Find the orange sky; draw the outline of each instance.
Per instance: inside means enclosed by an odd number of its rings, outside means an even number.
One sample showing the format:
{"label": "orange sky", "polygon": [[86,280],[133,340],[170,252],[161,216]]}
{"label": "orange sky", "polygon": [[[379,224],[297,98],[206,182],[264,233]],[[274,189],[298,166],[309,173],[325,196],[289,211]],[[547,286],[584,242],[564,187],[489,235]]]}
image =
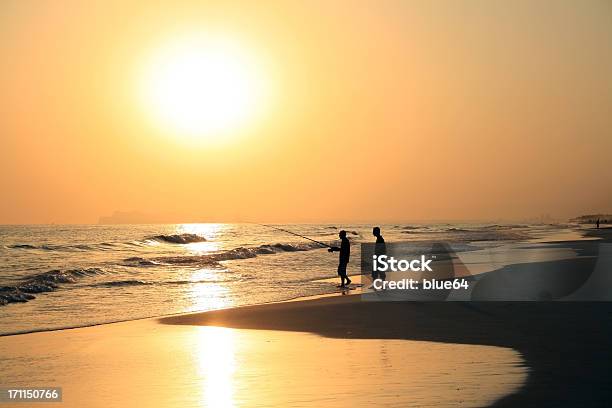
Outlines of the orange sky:
{"label": "orange sky", "polygon": [[[94,223],[115,211],[140,211],[173,221],[364,222],[368,221],[521,219],[547,214],[558,217],[612,210],[612,114],[612,7],[608,1],[395,1],[163,2],[61,1],[26,2],[5,0],[0,5],[0,190],[0,223]],[[209,143],[216,135],[193,141],[152,120],[135,93],[144,63],[170,37],[208,31],[233,40],[259,61],[268,78],[269,94],[261,114],[246,126],[216,137],[224,143]]]}

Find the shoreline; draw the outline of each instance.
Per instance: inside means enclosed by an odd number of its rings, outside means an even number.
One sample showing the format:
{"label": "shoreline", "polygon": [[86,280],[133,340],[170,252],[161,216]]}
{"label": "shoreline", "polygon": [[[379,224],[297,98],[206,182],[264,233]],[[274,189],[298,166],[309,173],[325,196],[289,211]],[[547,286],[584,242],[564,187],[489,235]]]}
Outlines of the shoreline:
{"label": "shoreline", "polygon": [[[348,292],[337,291],[305,296],[299,296],[291,298],[263,303],[256,303],[251,305],[231,306],[221,309],[205,310],[156,315],[136,318],[123,319],[100,322],[88,323],[81,325],[34,329],[8,333],[0,333],[0,338],[4,337],[19,336],[28,334],[61,331],[94,327],[127,322],[169,318],[179,316],[212,312],[223,310],[230,310],[239,307],[247,307],[290,302],[300,302],[306,300],[358,294],[362,288]],[[585,229],[581,231],[583,239],[579,240],[549,241],[551,240],[538,241],[547,244],[565,245],[568,246],[573,243],[578,244],[594,240],[599,240],[603,243],[612,243],[612,227],[603,227],[599,229]],[[317,282],[328,282],[333,285],[338,280],[337,276],[333,276],[326,278],[318,279]],[[355,283],[361,282],[361,274],[350,276]],[[477,276],[482,277],[492,272],[485,272],[469,276],[473,277]],[[579,252],[582,248],[573,248]],[[570,261],[575,264],[577,258]],[[556,264],[560,261],[553,261],[552,263]],[[578,268],[583,265],[577,265]]]}
{"label": "shoreline", "polygon": [[0,338],[5,337],[9,337],[40,333],[58,332],[110,325],[123,323],[136,322],[151,320],[156,320],[178,316],[204,313],[222,310],[230,310],[238,307],[257,306],[279,303],[290,302],[298,302],[311,299],[328,297],[343,296],[343,294],[334,292],[335,293],[329,293],[307,296],[301,296],[283,300],[257,304],[240,306],[232,306],[220,309],[195,311],[187,312],[182,312],[164,315],[150,316],[139,318],[120,320],[116,320],[104,322],[86,324],[77,326],[71,326],[55,328],[49,328],[35,329],[21,332],[9,333],[0,333]]}

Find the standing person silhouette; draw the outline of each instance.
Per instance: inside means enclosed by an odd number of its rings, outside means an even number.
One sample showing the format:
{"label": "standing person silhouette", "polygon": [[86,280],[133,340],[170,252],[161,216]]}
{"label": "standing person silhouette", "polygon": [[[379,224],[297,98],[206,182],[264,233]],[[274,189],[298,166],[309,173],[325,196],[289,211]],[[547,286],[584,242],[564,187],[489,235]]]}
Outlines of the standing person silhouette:
{"label": "standing person silhouette", "polygon": [[[381,234],[380,227],[374,227],[372,231],[374,237],[376,237],[376,241],[374,251],[374,255],[378,256],[386,254],[386,245],[383,237]],[[379,278],[384,281],[386,278],[386,273],[383,271],[376,271],[372,267],[372,279],[373,281]]]}
{"label": "standing person silhouette", "polygon": [[339,252],[339,257],[338,274],[341,279],[341,283],[340,287],[348,286],[351,282],[347,275],[346,269],[349,261],[350,255],[350,243],[347,237],[346,231],[342,230],[338,233],[341,240],[341,247],[331,247],[327,250],[330,252]]}
{"label": "standing person silhouette", "polygon": [[596,222],[596,228],[599,229],[600,227],[600,219],[598,218]]}

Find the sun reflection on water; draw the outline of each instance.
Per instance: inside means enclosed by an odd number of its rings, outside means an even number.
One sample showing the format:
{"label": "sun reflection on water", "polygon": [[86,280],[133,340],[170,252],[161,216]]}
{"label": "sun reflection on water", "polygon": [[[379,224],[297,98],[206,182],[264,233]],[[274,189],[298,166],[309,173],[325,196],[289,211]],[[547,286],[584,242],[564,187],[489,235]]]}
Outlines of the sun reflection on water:
{"label": "sun reflection on water", "polygon": [[195,254],[200,254],[217,251],[222,249],[219,244],[219,238],[222,234],[226,226],[222,224],[207,223],[205,224],[181,224],[177,226],[177,234],[195,234],[203,237],[207,240],[204,242],[200,242],[190,243],[184,246],[186,249]]}
{"label": "sun reflection on water", "polygon": [[189,295],[192,305],[188,311],[197,311],[227,308],[233,306],[233,302],[231,299],[231,292],[227,285],[209,282],[201,282],[192,284],[189,290]]}

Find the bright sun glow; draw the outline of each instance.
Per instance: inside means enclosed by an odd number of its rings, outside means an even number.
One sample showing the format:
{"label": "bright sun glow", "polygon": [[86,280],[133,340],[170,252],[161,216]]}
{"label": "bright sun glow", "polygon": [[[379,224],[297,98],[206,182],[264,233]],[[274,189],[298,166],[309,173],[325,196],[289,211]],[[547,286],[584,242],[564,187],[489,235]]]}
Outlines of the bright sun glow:
{"label": "bright sun glow", "polygon": [[141,94],[144,98],[147,112],[169,133],[198,140],[213,140],[226,137],[229,133],[239,131],[259,114],[264,101],[264,80],[261,67],[257,60],[239,44],[225,39],[203,35],[192,35],[187,37],[173,40],[156,50],[151,59],[147,62],[141,84]]}

